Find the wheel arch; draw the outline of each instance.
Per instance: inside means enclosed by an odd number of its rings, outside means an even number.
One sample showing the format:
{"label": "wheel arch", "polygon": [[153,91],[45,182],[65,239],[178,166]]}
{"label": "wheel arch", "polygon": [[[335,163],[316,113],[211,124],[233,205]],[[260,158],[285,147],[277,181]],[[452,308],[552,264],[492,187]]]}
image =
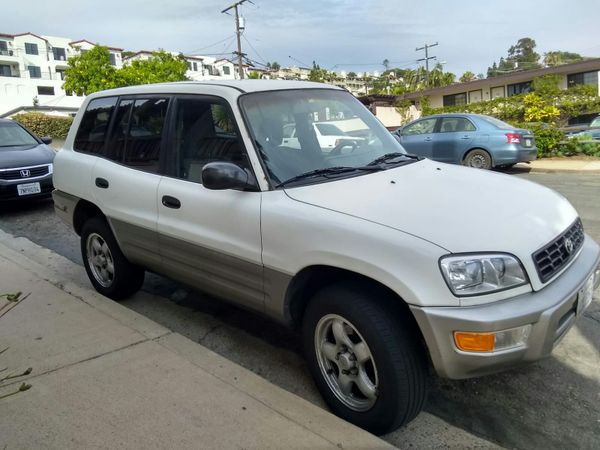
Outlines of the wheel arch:
{"label": "wheel arch", "polygon": [[313,265],[304,268],[295,275],[288,284],[285,295],[285,314],[288,322],[295,328],[300,326],[307,305],[316,292],[330,285],[344,282],[361,284],[367,286],[375,292],[379,292],[382,297],[394,299],[394,308],[413,321],[416,327],[416,321],[407,304],[401,296],[381,282],[370,277],[350,270],[328,265]]}
{"label": "wheel arch", "polygon": [[73,214],[73,227],[75,231],[80,236],[84,225],[87,220],[93,217],[100,217],[106,219],[105,215],[98,206],[86,200],[82,199],[78,201]]}

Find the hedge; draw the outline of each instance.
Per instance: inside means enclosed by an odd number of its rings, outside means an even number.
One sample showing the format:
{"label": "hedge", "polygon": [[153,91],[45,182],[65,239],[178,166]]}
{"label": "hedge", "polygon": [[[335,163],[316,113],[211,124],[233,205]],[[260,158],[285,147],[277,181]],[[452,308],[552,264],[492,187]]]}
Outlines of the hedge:
{"label": "hedge", "polygon": [[65,139],[68,133],[70,127],[73,121],[73,117],[53,116],[37,112],[30,112],[28,113],[24,113],[13,116],[12,119],[20,123],[29,129],[39,137],[44,137],[49,136],[56,139]]}

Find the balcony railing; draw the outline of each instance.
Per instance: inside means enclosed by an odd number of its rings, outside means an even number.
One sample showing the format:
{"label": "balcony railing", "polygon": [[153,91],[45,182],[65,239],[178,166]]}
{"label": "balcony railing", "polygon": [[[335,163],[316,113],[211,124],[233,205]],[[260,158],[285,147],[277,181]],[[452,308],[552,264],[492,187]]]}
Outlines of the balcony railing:
{"label": "balcony railing", "polygon": [[6,77],[27,79],[38,80],[42,80],[61,81],[64,79],[62,73],[50,72],[40,72],[38,76],[32,76],[29,71],[20,72],[13,69],[10,74],[6,73],[0,72],[0,77]]}

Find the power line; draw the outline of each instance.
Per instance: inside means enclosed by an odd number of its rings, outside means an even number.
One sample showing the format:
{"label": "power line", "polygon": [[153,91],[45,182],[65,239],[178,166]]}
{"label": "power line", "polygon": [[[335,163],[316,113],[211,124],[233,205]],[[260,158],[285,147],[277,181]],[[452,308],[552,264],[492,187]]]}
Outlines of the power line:
{"label": "power line", "polygon": [[242,36],[246,42],[247,42],[250,47],[256,54],[259,58],[259,59],[263,61],[263,63],[267,64],[267,62],[261,55],[252,45],[248,39],[243,35]]}
{"label": "power line", "polygon": [[214,46],[231,39],[233,37],[230,35],[223,39],[206,46],[202,47],[198,49],[191,50],[186,52],[183,53],[185,54],[191,54],[197,52],[199,52],[203,50]]}

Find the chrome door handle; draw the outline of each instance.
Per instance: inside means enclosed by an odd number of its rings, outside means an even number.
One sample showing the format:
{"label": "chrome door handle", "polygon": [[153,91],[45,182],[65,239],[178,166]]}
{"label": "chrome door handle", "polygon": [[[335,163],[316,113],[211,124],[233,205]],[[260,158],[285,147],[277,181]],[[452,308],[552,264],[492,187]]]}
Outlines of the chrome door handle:
{"label": "chrome door handle", "polygon": [[423,140],[427,141],[431,141],[433,139],[431,137],[427,137]]}

